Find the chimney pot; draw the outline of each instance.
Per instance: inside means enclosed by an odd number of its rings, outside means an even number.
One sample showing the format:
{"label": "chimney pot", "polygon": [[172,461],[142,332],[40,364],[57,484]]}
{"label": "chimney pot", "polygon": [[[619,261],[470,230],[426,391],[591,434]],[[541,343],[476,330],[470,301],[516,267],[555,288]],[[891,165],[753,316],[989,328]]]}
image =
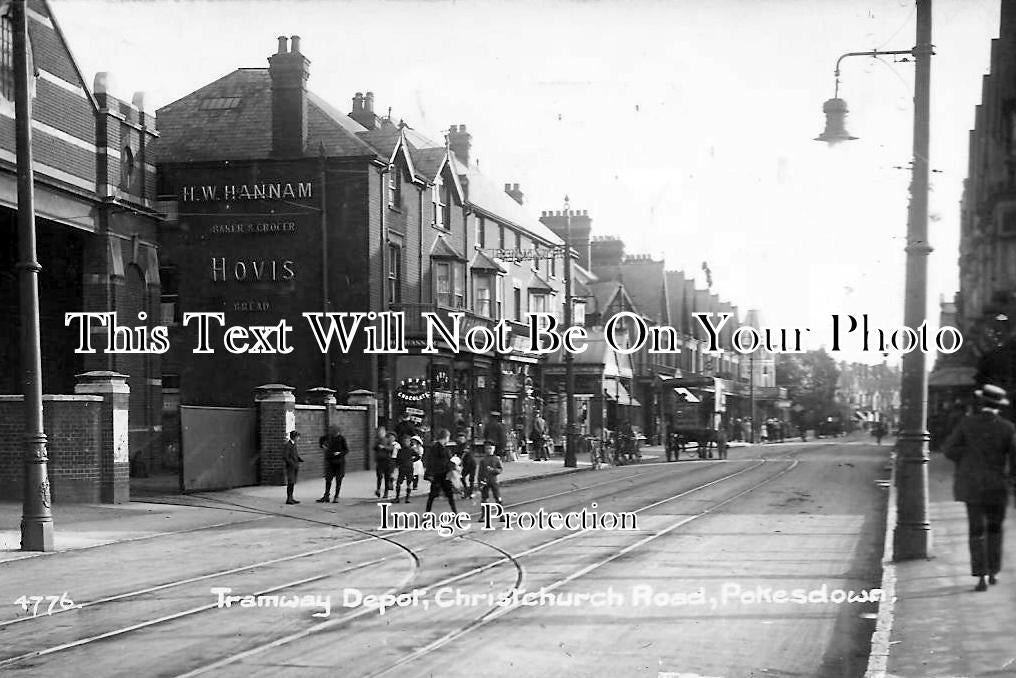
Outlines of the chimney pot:
{"label": "chimney pot", "polygon": [[510,192],[512,189],[512,185],[507,183],[504,186],[505,193],[506,192]]}
{"label": "chimney pot", "polygon": [[514,183],[512,186],[512,190],[517,191],[519,190],[519,185],[518,183]]}
{"label": "chimney pot", "polygon": [[300,54],[300,36],[295,36],[295,35],[290,38],[290,46],[291,44],[290,51],[294,53]]}
{"label": "chimney pot", "polygon": [[466,131],[466,125],[461,123],[459,131],[463,133],[467,132]]}
{"label": "chimney pot", "polygon": [[93,91],[97,94],[108,94],[111,87],[112,78],[109,72],[97,72],[94,78],[93,85]]}
{"label": "chimney pot", "polygon": [[287,40],[286,36],[278,36],[278,47],[277,54],[283,54],[288,52]]}
{"label": "chimney pot", "polygon": [[365,96],[365,101],[364,106],[366,113],[373,113],[374,107],[373,108],[374,100],[374,92],[368,91]]}

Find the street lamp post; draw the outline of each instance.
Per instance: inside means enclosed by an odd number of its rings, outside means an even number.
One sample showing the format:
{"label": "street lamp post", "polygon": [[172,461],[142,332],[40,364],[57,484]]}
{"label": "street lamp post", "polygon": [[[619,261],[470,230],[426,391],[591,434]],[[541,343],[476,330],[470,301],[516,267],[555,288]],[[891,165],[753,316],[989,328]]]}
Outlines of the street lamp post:
{"label": "street lamp post", "polygon": [[29,89],[28,33],[27,26],[27,0],[16,0],[13,4],[13,39],[15,82],[16,160],[18,175],[18,273],[20,304],[21,364],[24,398],[24,481],[23,514],[21,524],[21,549],[27,551],[53,551],[53,525],[47,467],[48,457],[43,422],[38,274],[41,269],[37,259],[36,235],[34,215],[34,179],[31,143],[31,103]]}
{"label": "street lamp post", "polygon": [[[577,467],[575,444],[575,410],[574,357],[571,352],[563,349],[565,366],[566,396],[566,415],[565,452],[564,467]],[[565,215],[565,261],[565,328],[571,328],[573,320],[571,233],[570,202],[567,194],[564,199]]]}
{"label": "street lamp post", "polygon": [[[901,396],[901,428],[897,443],[897,521],[894,533],[894,559],[905,560],[928,557],[932,542],[928,506],[928,479],[927,382],[925,353],[915,350],[903,355],[902,363]],[[927,297],[927,259],[932,249],[928,243],[928,198],[929,176],[930,85],[932,0],[916,0],[916,46],[907,53],[914,55],[915,65],[913,158],[907,231],[904,324],[908,327],[916,328],[925,320]],[[830,103],[843,101],[835,98],[826,102],[827,126],[819,139],[831,143],[851,139],[843,125],[846,107]],[[897,54],[902,52],[856,52],[841,56],[840,60],[847,56]],[[839,59],[836,71],[838,83]]]}

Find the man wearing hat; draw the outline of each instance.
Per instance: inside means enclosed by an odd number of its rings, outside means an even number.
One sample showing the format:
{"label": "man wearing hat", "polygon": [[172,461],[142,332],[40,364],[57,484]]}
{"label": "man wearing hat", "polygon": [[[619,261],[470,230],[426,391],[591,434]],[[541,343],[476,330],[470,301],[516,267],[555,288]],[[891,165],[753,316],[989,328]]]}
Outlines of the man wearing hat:
{"label": "man wearing hat", "polygon": [[972,575],[978,578],[974,591],[986,591],[985,576],[990,584],[996,584],[1001,565],[1002,549],[1002,525],[1007,505],[1009,488],[1016,475],[1016,426],[999,415],[999,409],[1010,404],[1004,389],[991,384],[986,384],[974,392],[977,400],[975,412],[962,418],[943,446],[943,454],[956,464],[954,479],[954,499],[965,503],[967,508],[969,545]]}
{"label": "man wearing hat", "polygon": [[501,421],[501,413],[498,411],[491,411],[489,415],[488,421],[484,429],[483,434],[486,441],[492,441],[496,446],[496,453],[500,456],[504,456],[506,452],[506,444],[505,431]]}

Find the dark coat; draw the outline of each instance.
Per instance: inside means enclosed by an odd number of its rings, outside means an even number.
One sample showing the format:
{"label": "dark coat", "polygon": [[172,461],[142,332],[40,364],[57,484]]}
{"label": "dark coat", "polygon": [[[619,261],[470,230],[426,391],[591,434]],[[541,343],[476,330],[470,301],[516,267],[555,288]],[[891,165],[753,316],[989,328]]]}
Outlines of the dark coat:
{"label": "dark coat", "polygon": [[287,484],[296,482],[299,467],[299,463],[303,461],[298,452],[297,443],[291,440],[286,440],[283,444],[281,454]]}
{"label": "dark coat", "polygon": [[329,435],[321,436],[319,440],[319,446],[323,449],[326,463],[338,463],[344,460],[349,451],[348,443],[342,434]]}
{"label": "dark coat", "polygon": [[451,455],[445,446],[439,442],[435,442],[424,455],[425,478],[429,480],[439,480],[444,478],[448,471]]}
{"label": "dark coat", "polygon": [[1016,475],[1016,426],[991,411],[980,411],[963,418],[944,444],[942,450],[945,456],[956,463],[954,478],[954,497],[956,501],[990,504],[1006,504],[1008,497],[1008,481]]}
{"label": "dark coat", "polygon": [[484,439],[495,442],[499,453],[504,453],[506,446],[506,436],[504,426],[497,420],[491,419],[484,428]]}

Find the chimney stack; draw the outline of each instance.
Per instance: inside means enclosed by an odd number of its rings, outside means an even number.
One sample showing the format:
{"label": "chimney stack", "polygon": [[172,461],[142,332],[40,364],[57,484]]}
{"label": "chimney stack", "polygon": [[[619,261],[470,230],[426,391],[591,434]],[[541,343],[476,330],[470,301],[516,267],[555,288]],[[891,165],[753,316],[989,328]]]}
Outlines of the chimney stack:
{"label": "chimney stack", "polygon": [[358,91],[353,98],[353,108],[349,116],[368,129],[375,129],[379,126],[377,117],[374,113],[374,93],[369,91],[365,95]]}
{"label": "chimney stack", "polygon": [[[571,238],[571,248],[578,253],[578,264],[589,270],[592,263],[590,239],[591,235],[591,218],[587,215],[586,211],[570,210],[568,214],[561,210],[552,211],[545,211],[539,220],[564,241],[568,230],[567,220],[570,214]],[[513,189],[518,191],[518,184],[514,184]],[[623,244],[621,257],[623,257]],[[519,194],[521,199],[521,190]]]}
{"label": "chimney stack", "polygon": [[524,193],[520,190],[518,182],[513,184],[505,184],[505,192],[520,205],[524,204]]}
{"label": "chimney stack", "polygon": [[273,155],[287,157],[303,156],[307,138],[307,94],[306,83],[309,76],[309,61],[300,52],[300,36],[292,36],[288,50],[286,36],[279,36],[278,41],[278,52],[268,58],[272,97],[272,143]]}
{"label": "chimney stack", "polygon": [[448,138],[450,149],[464,165],[468,166],[470,157],[471,135],[467,132],[466,125],[452,125],[450,128]]}

